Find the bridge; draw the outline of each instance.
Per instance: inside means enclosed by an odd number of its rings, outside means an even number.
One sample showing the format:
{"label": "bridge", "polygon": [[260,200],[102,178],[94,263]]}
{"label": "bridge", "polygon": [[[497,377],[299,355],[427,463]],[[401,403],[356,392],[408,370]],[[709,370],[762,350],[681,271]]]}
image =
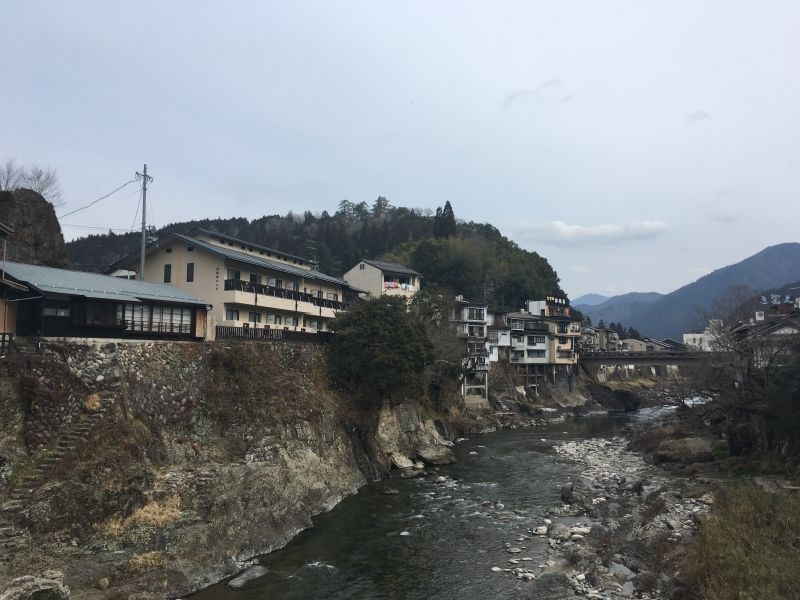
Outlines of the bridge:
{"label": "bridge", "polygon": [[579,354],[579,365],[596,380],[603,379],[602,373],[621,367],[634,366],[644,367],[693,366],[701,364],[724,355],[724,353],[710,352],[668,351],[649,351],[645,352],[592,352]]}

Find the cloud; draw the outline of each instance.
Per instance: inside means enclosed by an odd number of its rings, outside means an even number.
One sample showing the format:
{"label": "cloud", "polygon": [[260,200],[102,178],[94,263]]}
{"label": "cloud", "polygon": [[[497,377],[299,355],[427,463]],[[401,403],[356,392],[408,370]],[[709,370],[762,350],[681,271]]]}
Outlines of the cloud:
{"label": "cloud", "polygon": [[691,123],[696,123],[711,119],[709,114],[702,110],[698,110],[686,116],[687,121]]}
{"label": "cloud", "polygon": [[741,220],[742,216],[738,210],[732,208],[710,205],[706,205],[704,212],[707,218],[718,223],[729,224],[735,223]]}
{"label": "cloud", "polygon": [[572,225],[559,221],[520,226],[519,230],[520,236],[531,240],[549,243],[557,245],[594,244],[611,244],[639,240],[649,240],[660,236],[669,230],[669,224],[659,220],[641,220],[614,224],[606,224],[590,226],[578,225]]}
{"label": "cloud", "polygon": [[505,107],[509,107],[513,105],[525,105],[537,102],[545,104],[566,103],[572,101],[572,96],[564,88],[563,82],[557,78],[553,78],[543,83],[533,87],[527,88],[521,88],[510,93],[505,98],[502,105]]}
{"label": "cloud", "polygon": [[504,108],[517,104],[529,104],[536,100],[539,96],[539,93],[533,89],[528,88],[526,89],[519,89],[507,95],[503,103]]}
{"label": "cloud", "polygon": [[728,190],[720,189],[715,192],[715,201],[711,201],[702,203],[704,215],[710,220],[725,224],[729,224],[737,222],[741,220],[742,216],[741,212],[732,206],[729,206],[731,194]]}

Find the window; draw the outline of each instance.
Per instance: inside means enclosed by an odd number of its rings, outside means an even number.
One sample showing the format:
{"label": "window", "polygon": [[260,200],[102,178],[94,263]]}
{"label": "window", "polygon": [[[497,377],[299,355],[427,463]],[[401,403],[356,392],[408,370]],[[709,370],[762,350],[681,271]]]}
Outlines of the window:
{"label": "window", "polygon": [[172,253],[172,248],[166,248],[165,251],[165,253]]}
{"label": "window", "polygon": [[568,338],[564,337],[559,337],[558,339],[558,343],[562,345],[568,344],[569,341]]}
{"label": "window", "polygon": [[338,294],[336,293],[327,293],[327,300],[336,301],[338,301]]}
{"label": "window", "polygon": [[166,283],[170,283],[171,281],[171,264],[165,264],[164,266],[163,277],[163,282]]}
{"label": "window", "polygon": [[297,317],[286,317],[285,322],[286,325],[293,326],[298,326],[299,322],[299,318]]}
{"label": "window", "polygon": [[275,287],[279,288],[283,288],[283,281],[279,279],[277,279],[275,283]]}
{"label": "window", "polygon": [[489,331],[488,334],[488,338],[489,342],[493,344],[497,344],[499,341],[499,336],[497,331]]}
{"label": "window", "polygon": [[191,263],[187,263],[186,280],[188,282],[193,282],[194,278],[194,263],[189,262]]}
{"label": "window", "polygon": [[65,304],[66,305],[54,306],[45,306],[43,312],[44,316],[63,317],[71,317],[71,311],[69,306]]}
{"label": "window", "polygon": [[298,284],[294,282],[288,281],[285,283],[285,287],[288,291],[289,290],[297,291],[298,287]]}
{"label": "window", "polygon": [[527,349],[527,357],[530,358],[545,358],[545,350],[533,350],[529,349],[528,351]]}
{"label": "window", "polygon": [[268,314],[266,318],[267,323],[271,325],[281,325],[282,323],[282,316],[280,315]]}
{"label": "window", "polygon": [[226,309],[226,320],[231,321],[238,321],[239,319],[239,311],[235,309]]}
{"label": "window", "polygon": [[187,248],[187,252],[193,252],[194,248],[193,246],[188,246]]}
{"label": "window", "polygon": [[262,280],[261,275],[251,273],[249,279],[250,283],[257,284],[261,284]]}
{"label": "window", "polygon": [[359,266],[359,270],[363,270],[365,269],[365,265],[364,263],[360,263]]}
{"label": "window", "polygon": [[527,338],[528,345],[544,344],[546,340],[545,336],[539,335],[529,335]]}
{"label": "window", "polygon": [[257,312],[251,312],[253,311],[249,312],[248,319],[250,322],[259,323],[261,322],[261,313]]}
{"label": "window", "polygon": [[468,308],[468,320],[484,320],[484,316],[485,312],[483,308]]}
{"label": "window", "polygon": [[237,270],[232,269],[228,269],[227,272],[227,279],[232,280],[240,280],[241,278],[241,272]]}
{"label": "window", "polygon": [[320,299],[323,299],[323,291],[321,290],[320,289],[317,293],[317,297]]}
{"label": "window", "polygon": [[557,327],[557,333],[566,333],[567,331],[567,327],[569,327],[565,324],[558,324]]}
{"label": "window", "polygon": [[271,287],[276,287],[276,279],[274,278],[268,278],[267,281],[267,285]]}

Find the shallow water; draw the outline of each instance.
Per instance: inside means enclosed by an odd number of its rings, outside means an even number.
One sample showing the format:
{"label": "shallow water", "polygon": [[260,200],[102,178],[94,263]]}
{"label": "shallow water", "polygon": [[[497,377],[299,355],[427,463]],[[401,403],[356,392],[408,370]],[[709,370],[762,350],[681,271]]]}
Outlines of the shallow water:
{"label": "shallow water", "polygon": [[[438,468],[437,473],[454,479],[442,484],[432,478],[384,481],[369,485],[328,513],[313,518],[314,527],[300,534],[284,548],[261,558],[260,563],[269,569],[269,573],[236,591],[221,583],[192,596],[195,600],[314,599],[445,599],[482,600],[513,595],[513,590],[530,585],[504,573],[492,573],[491,567],[512,567],[508,559],[529,557],[518,566],[538,566],[546,558],[546,539],[534,537],[524,541],[516,541],[530,527],[540,526],[548,507],[560,501],[560,489],[576,475],[578,467],[554,454],[553,444],[564,441],[613,436],[626,424],[652,415],[644,411],[637,413],[599,415],[534,427],[474,436],[456,446],[457,464]],[[525,549],[516,556],[506,553],[506,541]],[[387,487],[400,493],[386,496]],[[495,509],[496,500],[505,506]]]}

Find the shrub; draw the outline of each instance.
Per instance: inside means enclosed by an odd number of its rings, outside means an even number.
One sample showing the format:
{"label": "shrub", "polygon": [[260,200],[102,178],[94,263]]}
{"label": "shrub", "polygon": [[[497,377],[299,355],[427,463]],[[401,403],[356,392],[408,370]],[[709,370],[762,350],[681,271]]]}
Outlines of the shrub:
{"label": "shrub", "polygon": [[725,490],[713,512],[703,523],[698,543],[693,549],[690,558],[691,574],[705,600],[776,600],[797,598],[800,587],[800,507],[800,495],[782,491],[769,493],[752,484],[740,484]]}

